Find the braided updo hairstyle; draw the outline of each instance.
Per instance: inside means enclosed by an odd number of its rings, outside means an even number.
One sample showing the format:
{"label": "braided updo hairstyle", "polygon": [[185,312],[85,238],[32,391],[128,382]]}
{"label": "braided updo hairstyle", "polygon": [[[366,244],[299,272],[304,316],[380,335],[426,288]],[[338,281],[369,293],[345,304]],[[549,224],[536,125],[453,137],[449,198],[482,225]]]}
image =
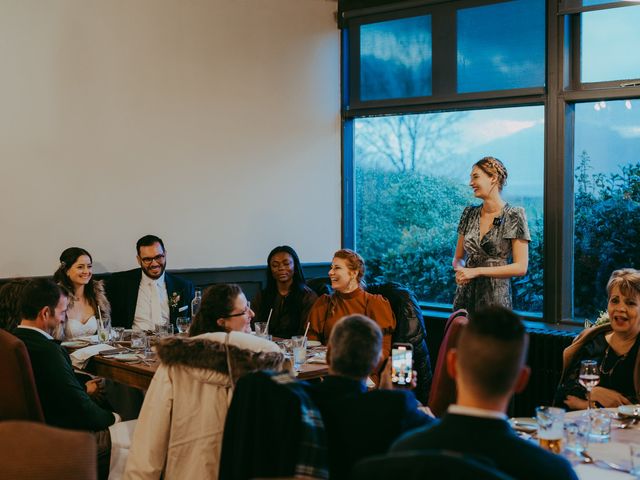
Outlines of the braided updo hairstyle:
{"label": "braided updo hairstyle", "polygon": [[488,156],[484,157],[475,163],[474,166],[479,168],[486,174],[491,177],[497,178],[499,191],[501,191],[507,182],[508,173],[506,168],[502,162],[498,159],[494,157]]}

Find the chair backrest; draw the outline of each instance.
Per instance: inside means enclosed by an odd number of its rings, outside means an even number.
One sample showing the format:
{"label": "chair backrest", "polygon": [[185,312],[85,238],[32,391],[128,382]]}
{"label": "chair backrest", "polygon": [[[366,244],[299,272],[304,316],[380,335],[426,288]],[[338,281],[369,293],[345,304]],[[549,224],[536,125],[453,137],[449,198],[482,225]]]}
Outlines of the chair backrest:
{"label": "chair backrest", "polygon": [[324,426],[320,412],[306,391],[307,384],[298,382],[287,373],[275,373],[262,371],[248,374],[238,379],[226,418],[222,444],[219,476],[219,480],[245,480],[259,478],[277,478],[290,477],[314,479],[328,479],[327,447]]}
{"label": "chair backrest", "polygon": [[354,480],[371,480],[395,478],[406,480],[436,479],[441,480],[513,480],[511,477],[497,470],[490,464],[479,457],[441,450],[425,450],[423,451],[399,452],[382,456],[371,457],[362,461],[355,466],[350,478]]}
{"label": "chair backrest", "polygon": [[423,403],[427,402],[432,383],[432,374],[430,357],[426,341],[427,336],[421,309],[412,291],[397,282],[386,282],[369,284],[366,289],[369,293],[382,295],[388,300],[396,319],[396,329],[393,336],[393,342],[410,343],[413,347],[413,362],[414,368],[417,372],[417,385],[414,391],[417,398]]}
{"label": "chair backrest", "polygon": [[0,385],[2,385],[3,393],[0,397],[0,420],[26,420],[44,422],[44,417],[36,387],[30,360],[27,350],[23,342],[12,334],[0,329]]}
{"label": "chair backrest", "polygon": [[44,424],[24,421],[5,421],[0,423],[0,452],[1,478],[20,479],[57,480],[67,478],[73,478],[79,480],[95,480],[97,476],[97,469],[96,440],[92,433],[55,428]]}
{"label": "chair backrest", "polygon": [[428,404],[434,414],[439,417],[446,412],[448,406],[456,401],[456,387],[454,379],[449,375],[446,365],[446,359],[448,351],[456,346],[462,329],[468,323],[467,311],[463,309],[459,309],[451,314],[446,323],[443,338],[440,347],[434,371],[433,379]]}

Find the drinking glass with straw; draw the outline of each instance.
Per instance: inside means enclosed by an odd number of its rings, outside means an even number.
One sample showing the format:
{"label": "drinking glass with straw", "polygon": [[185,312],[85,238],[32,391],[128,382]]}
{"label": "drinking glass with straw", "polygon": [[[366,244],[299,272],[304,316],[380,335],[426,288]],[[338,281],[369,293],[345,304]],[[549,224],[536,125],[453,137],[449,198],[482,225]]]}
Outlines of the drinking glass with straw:
{"label": "drinking glass with straw", "polygon": [[101,310],[99,306],[98,307],[98,338],[101,343],[107,342],[109,339],[109,332],[105,325],[104,321],[101,314]]}

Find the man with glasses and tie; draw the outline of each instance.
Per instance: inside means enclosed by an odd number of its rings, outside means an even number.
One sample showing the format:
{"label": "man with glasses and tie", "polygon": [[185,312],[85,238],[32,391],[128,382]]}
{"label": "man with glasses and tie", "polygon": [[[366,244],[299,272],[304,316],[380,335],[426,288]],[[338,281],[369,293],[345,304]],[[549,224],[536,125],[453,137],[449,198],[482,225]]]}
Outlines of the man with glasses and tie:
{"label": "man with glasses and tie", "polygon": [[137,253],[137,258],[140,268],[127,271],[114,273],[107,281],[107,295],[111,304],[112,325],[141,330],[154,330],[156,325],[170,323],[175,326],[177,316],[190,316],[189,308],[194,295],[194,288],[192,283],[165,271],[166,265],[166,252],[163,241],[155,235],[146,235],[138,240],[136,245]]}

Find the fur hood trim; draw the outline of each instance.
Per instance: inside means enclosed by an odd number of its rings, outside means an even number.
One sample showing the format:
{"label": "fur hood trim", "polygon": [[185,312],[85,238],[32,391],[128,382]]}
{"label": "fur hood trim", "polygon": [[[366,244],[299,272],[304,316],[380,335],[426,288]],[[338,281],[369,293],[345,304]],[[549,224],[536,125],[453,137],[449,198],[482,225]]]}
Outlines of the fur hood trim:
{"label": "fur hood trim", "polygon": [[178,366],[209,370],[228,376],[229,372],[227,361],[227,348],[228,348],[234,382],[239,378],[251,372],[261,370],[269,370],[282,371],[284,362],[284,355],[280,352],[258,352],[233,345],[210,340],[205,338],[191,338],[169,337],[158,343],[156,348],[159,359],[165,366]]}

